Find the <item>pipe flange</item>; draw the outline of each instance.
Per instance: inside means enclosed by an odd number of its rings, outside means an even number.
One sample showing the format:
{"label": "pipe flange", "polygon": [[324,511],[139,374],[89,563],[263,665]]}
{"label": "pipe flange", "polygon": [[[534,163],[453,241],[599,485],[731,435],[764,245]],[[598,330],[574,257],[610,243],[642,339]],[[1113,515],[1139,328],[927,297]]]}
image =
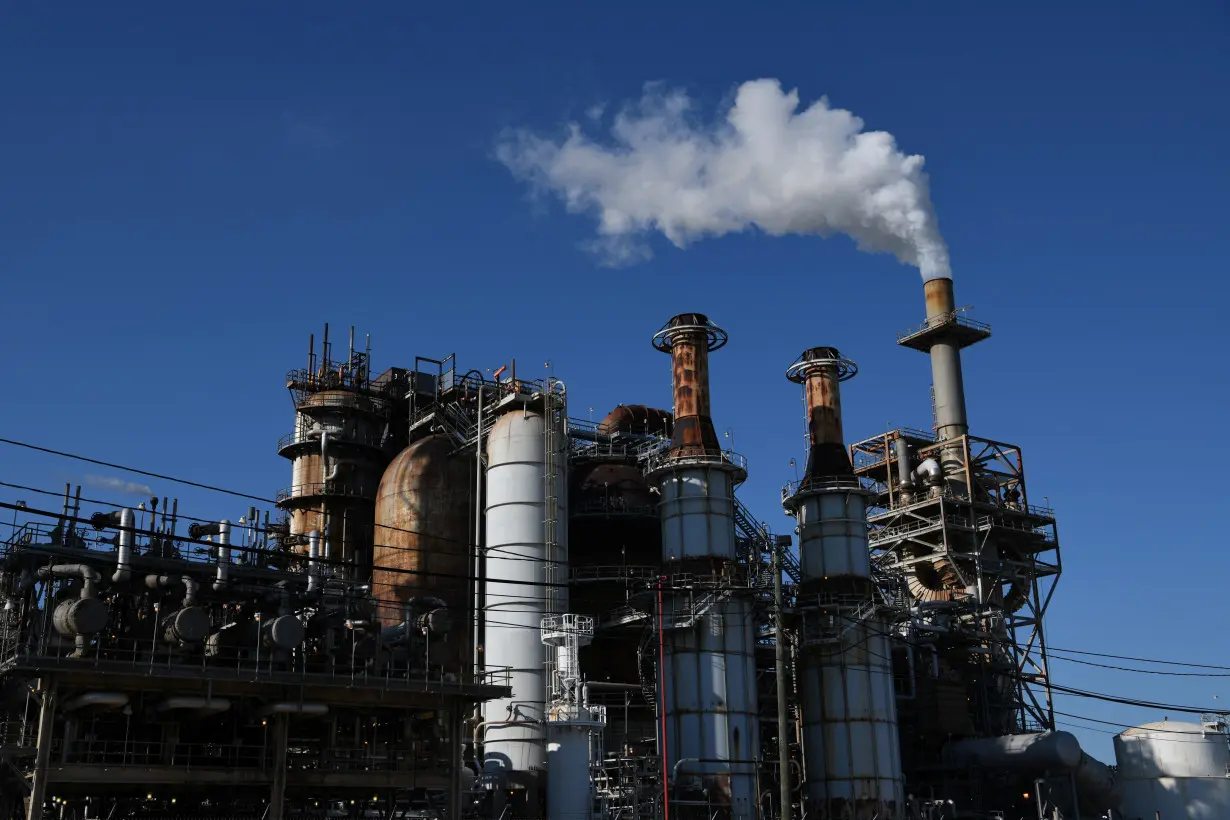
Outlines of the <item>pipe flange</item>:
{"label": "pipe flange", "polygon": [[792,382],[802,384],[813,371],[827,367],[831,367],[836,369],[838,381],[843,382],[852,378],[858,373],[858,368],[855,362],[841,355],[837,349],[832,347],[816,347],[803,352],[798,359],[786,369],[786,378]]}
{"label": "pipe flange", "polygon": [[708,351],[712,352],[724,346],[728,340],[728,333],[703,315],[695,313],[691,314],[681,314],[673,318],[652,337],[652,346],[660,352],[669,352],[677,337],[693,334],[704,335]]}

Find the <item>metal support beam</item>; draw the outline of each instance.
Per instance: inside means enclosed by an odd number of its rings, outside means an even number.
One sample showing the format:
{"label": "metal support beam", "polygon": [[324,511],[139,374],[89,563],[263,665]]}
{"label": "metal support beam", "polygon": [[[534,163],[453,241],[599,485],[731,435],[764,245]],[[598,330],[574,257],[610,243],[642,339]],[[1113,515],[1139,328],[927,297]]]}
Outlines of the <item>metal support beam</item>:
{"label": "metal support beam", "polygon": [[47,781],[48,767],[51,752],[56,704],[56,685],[54,679],[43,678],[40,682],[41,696],[42,702],[39,720],[35,766],[29,795],[27,820],[42,820]]}
{"label": "metal support beam", "polygon": [[789,820],[792,816],[789,761],[789,749],[787,739],[788,716],[786,678],[786,633],[783,622],[783,580],[782,576],[781,547],[774,546],[773,552],[775,647],[777,714],[780,796],[780,816],[782,820]]}
{"label": "metal support beam", "polygon": [[453,703],[448,711],[450,770],[449,809],[448,820],[460,820],[462,807],[461,790],[462,747],[463,719],[462,706],[458,703]]}
{"label": "metal support beam", "polygon": [[289,715],[282,713],[274,715],[273,731],[274,750],[272,780],[270,795],[269,811],[266,816],[266,820],[282,820],[284,808],[284,799],[287,769],[287,758]]}

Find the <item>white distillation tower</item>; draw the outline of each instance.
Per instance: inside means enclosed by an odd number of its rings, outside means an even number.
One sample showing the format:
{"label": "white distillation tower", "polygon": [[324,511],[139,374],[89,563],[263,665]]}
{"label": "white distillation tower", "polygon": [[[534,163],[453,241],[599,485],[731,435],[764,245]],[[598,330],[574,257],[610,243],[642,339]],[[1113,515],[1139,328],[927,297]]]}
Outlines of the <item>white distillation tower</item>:
{"label": "white distillation tower", "polygon": [[554,667],[549,678],[549,701],[546,714],[547,730],[547,807],[549,820],[591,820],[594,816],[593,767],[602,750],[602,733],[606,724],[605,707],[588,705],[588,692],[580,674],[579,649],[593,640],[594,620],[590,615],[564,614],[544,617],[541,624],[541,643],[554,648]]}

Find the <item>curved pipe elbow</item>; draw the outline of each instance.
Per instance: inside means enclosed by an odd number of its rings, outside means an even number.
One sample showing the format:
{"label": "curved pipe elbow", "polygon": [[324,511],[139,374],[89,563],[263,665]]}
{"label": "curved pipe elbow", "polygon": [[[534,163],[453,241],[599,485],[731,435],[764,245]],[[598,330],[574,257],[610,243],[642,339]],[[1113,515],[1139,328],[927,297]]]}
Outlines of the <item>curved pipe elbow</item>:
{"label": "curved pipe elbow", "polygon": [[92,567],[82,564],[70,564],[39,568],[37,576],[42,579],[57,577],[80,577],[84,583],[80,595],[82,599],[96,597],[96,584],[101,578],[101,574]]}
{"label": "curved pipe elbow", "polygon": [[923,479],[929,484],[935,485],[941,483],[943,478],[943,473],[940,465],[934,458],[927,458],[914,469],[912,475],[915,477]]}

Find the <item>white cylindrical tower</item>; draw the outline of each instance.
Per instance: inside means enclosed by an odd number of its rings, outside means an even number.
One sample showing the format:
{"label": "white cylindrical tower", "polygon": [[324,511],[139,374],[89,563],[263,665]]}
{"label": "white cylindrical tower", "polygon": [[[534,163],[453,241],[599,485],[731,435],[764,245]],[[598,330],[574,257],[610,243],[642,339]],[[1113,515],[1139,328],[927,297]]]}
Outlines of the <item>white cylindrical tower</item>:
{"label": "white cylindrical tower", "polygon": [[487,468],[483,663],[490,673],[507,667],[513,696],[483,703],[483,770],[488,775],[500,775],[505,786],[535,789],[547,763],[546,733],[547,655],[539,634],[542,618],[566,607],[566,581],[559,569],[567,567],[566,528],[551,523],[566,519],[566,488],[562,396],[536,396],[547,405],[551,424],[544,417],[541,403],[527,402],[506,411],[495,424],[487,441]]}
{"label": "white cylindrical tower", "polygon": [[806,476],[784,491],[784,507],[797,518],[801,571],[797,608],[800,618],[800,692],[803,708],[803,743],[805,763],[805,792],[810,812],[819,818],[880,818],[886,820],[902,817],[904,798],[888,623],[880,612],[871,575],[866,516],[866,495],[854,477],[843,439],[839,382],[854,376],[857,367],[832,347],[808,349],[787,371],[788,379],[805,385],[810,449]]}

